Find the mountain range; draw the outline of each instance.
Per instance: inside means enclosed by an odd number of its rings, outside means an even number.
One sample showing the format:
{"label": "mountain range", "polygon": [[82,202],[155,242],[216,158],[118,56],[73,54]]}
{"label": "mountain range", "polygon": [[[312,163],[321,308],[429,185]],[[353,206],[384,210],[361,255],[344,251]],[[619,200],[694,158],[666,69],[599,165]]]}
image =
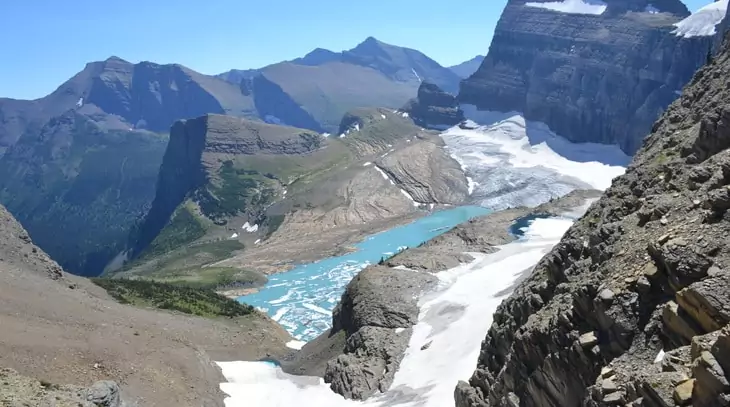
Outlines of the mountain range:
{"label": "mountain range", "polygon": [[[0,199],[43,248],[66,269],[85,275],[98,275],[110,259],[124,248],[130,229],[141,220],[151,206],[155,193],[155,183],[166,147],[170,127],[178,120],[218,114],[312,130],[316,133],[337,133],[344,113],[361,106],[368,106],[398,109],[415,96],[422,79],[433,81],[453,91],[458,88],[459,77],[420,52],[383,43],[372,37],[351,50],[338,53],[318,49],[301,58],[251,71],[232,71],[216,76],[204,75],[177,64],[163,65],[147,62],[134,64],[117,57],[87,64],[84,69],[45,97],[34,100],[0,99]],[[68,234],[63,240],[57,238],[61,232]]]}

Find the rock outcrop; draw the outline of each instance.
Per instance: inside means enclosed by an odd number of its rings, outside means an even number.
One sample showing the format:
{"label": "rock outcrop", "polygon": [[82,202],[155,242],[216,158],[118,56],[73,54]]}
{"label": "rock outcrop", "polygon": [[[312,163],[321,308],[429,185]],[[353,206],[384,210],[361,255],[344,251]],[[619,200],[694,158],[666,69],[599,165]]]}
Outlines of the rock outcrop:
{"label": "rock outcrop", "polygon": [[444,91],[436,85],[424,82],[419,86],[417,98],[409,102],[403,110],[409,113],[416,124],[422,127],[441,129],[450,127],[458,124],[464,120],[464,113],[459,107],[456,97]]}
{"label": "rock outcrop", "polygon": [[675,25],[690,14],[679,0],[647,1],[608,0],[593,5],[585,4],[586,11],[556,10],[555,2],[509,0],[497,26],[489,53],[478,71],[462,83],[459,98],[462,103],[476,105],[479,110],[522,111],[527,119],[546,123],[554,132],[573,141],[618,144],[626,153],[633,154],[641,145],[642,139],[650,130],[652,124],[670,103],[676,99],[680,90],[690,80],[697,69],[706,63],[727,22],[719,23],[714,37],[710,29],[701,34],[682,35]]}
{"label": "rock outcrop", "polygon": [[332,329],[306,345],[303,349],[282,362],[283,369],[289,373],[323,377],[333,391],[351,399],[365,399],[374,394],[388,389],[404,355],[409,342],[412,330],[418,319],[418,299],[422,291],[434,288],[438,278],[430,274],[404,270],[396,270],[381,266],[371,266],[362,271],[349,283],[341,300],[333,312]]}
{"label": "rock outcrop", "polygon": [[120,407],[124,405],[120,398],[120,390],[118,384],[113,381],[98,381],[88,388],[74,386],[53,384],[22,376],[11,369],[0,369],[0,404],[10,406],[47,406],[70,407]]}
{"label": "rock outcrop", "polygon": [[617,178],[611,187],[565,235],[557,246],[539,262],[532,273],[499,308],[494,315],[494,323],[482,345],[477,368],[468,383],[462,381],[455,390],[456,407],[493,406],[663,406],[721,406],[730,403],[730,367],[727,350],[729,317],[727,309],[730,248],[727,244],[730,172],[730,85],[730,43],[726,43],[722,52],[696,74],[693,80],[656,124],[624,176]]}

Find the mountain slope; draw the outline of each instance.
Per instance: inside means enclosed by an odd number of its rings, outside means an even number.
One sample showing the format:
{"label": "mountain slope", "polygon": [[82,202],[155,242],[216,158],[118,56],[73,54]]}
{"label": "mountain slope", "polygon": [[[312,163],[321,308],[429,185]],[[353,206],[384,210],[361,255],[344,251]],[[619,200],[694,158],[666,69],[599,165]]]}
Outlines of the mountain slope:
{"label": "mountain slope", "polygon": [[[679,0],[625,2],[621,0],[609,0],[584,7],[584,11],[556,6],[557,2],[510,0],[499,21],[490,50],[479,70],[462,83],[459,98],[462,103],[475,105],[481,110],[522,111],[527,119],[546,123],[554,132],[573,141],[618,144],[626,153],[633,154],[641,145],[642,139],[658,116],[676,98],[679,91],[707,60],[721,35],[687,35],[676,26],[690,14]],[[717,21],[708,22],[702,17],[697,21],[703,21],[712,28]],[[725,24],[717,24],[720,31]]]}
{"label": "mountain slope", "polygon": [[486,57],[482,55],[478,55],[473,58],[469,60],[453,66],[447,67],[449,69],[461,78],[466,79],[477,71],[485,58]]}
{"label": "mountain slope", "polygon": [[[223,394],[217,389],[221,373],[211,360],[257,360],[268,355],[284,355],[287,351],[284,344],[290,337],[271,320],[257,313],[232,319],[209,319],[137,308],[115,302],[100,288],[83,278],[68,275],[32,242],[27,233],[4,208],[0,205],[0,323],[4,332],[0,337],[0,402],[21,405],[24,401],[34,405],[92,405],[84,392],[81,401],[76,393],[64,394],[68,383],[86,387],[99,380],[112,380],[119,384],[124,405],[169,406],[223,406]],[[5,369],[11,369],[34,379],[22,378]],[[100,406],[116,406],[112,397]],[[51,404],[35,403],[45,395]],[[66,404],[67,396],[80,403]],[[115,386],[103,386],[111,391]]]}
{"label": "mountain slope", "polygon": [[130,227],[141,217],[153,199],[155,179],[167,141],[166,137],[143,131],[105,130],[99,123],[75,111],[51,119],[38,133],[26,133],[0,160],[0,199],[28,230],[35,241],[60,263],[76,273],[90,275],[98,274],[107,262],[119,249],[119,245],[124,243]]}
{"label": "mountain slope", "polygon": [[[427,80],[450,92],[457,92],[460,77],[418,51],[387,44],[370,37],[354,48],[338,53],[318,48],[301,58],[268,66],[258,70],[232,70],[218,76],[237,84],[244,83],[259,75],[276,84],[304,110],[315,119],[322,129],[334,133],[343,114],[356,107],[379,107],[398,108],[415,95],[421,80]],[[277,115],[284,124],[302,126]]]}
{"label": "mountain slope", "polygon": [[628,169],[567,233],[549,255],[540,260],[532,273],[496,311],[493,325],[482,345],[477,368],[468,383],[460,383],[455,393],[457,406],[598,406],[621,405],[663,406],[721,406],[730,401],[730,360],[727,353],[730,336],[727,313],[730,249],[727,243],[730,169],[730,90],[730,45],[727,41],[722,52],[706,67],[699,71],[680,97],[657,122]]}

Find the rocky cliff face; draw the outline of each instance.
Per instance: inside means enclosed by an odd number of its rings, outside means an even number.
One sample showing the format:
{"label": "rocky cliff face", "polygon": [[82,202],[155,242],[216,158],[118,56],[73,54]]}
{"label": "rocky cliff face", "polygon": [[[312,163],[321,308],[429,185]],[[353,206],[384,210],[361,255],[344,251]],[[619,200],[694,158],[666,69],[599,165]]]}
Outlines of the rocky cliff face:
{"label": "rocky cliff face", "polygon": [[[690,15],[680,0],[640,1],[608,0],[591,6],[592,2],[571,2],[584,4],[584,10],[557,7],[555,2],[509,0],[497,27],[489,53],[477,72],[462,83],[459,98],[462,103],[477,105],[480,110],[521,111],[528,120],[545,122],[556,133],[573,141],[619,144],[625,152],[632,154],[640,147],[644,136],[661,113],[672,102],[699,67],[705,64],[717,41],[711,30],[701,34],[682,35],[674,25]],[[725,23],[717,25],[720,31]]]}
{"label": "rocky cliff face", "polygon": [[[139,230],[133,236],[133,256],[138,255],[153,242],[168,223],[175,223],[175,218],[184,217],[203,229],[209,221],[222,225],[227,224],[227,219],[241,215],[254,221],[281,191],[282,184],[288,182],[286,165],[295,165],[296,156],[306,156],[326,146],[326,139],[313,132],[296,128],[272,125],[223,115],[206,115],[198,118],[178,122],[172,127],[170,140],[160,169],[155,199]],[[189,242],[202,235],[194,234],[189,236],[170,236],[175,241],[165,245],[164,251]],[[184,205],[187,199],[195,209]]]}
{"label": "rocky cliff face", "polygon": [[723,52],[697,74],[681,96],[654,125],[653,130],[628,169],[565,235],[559,244],[537,264],[533,272],[496,311],[493,325],[484,341],[477,368],[468,383],[461,382],[455,391],[456,406],[602,406],[619,405],[642,406],[723,406],[730,401],[727,313],[730,249],[727,245],[730,171],[730,114],[728,84],[730,69],[730,43]]}
{"label": "rocky cliff face", "polygon": [[459,107],[456,97],[444,91],[436,85],[424,82],[419,86],[417,98],[409,102],[403,110],[409,113],[417,125],[427,128],[434,128],[441,129],[453,126],[464,120],[464,114]]}

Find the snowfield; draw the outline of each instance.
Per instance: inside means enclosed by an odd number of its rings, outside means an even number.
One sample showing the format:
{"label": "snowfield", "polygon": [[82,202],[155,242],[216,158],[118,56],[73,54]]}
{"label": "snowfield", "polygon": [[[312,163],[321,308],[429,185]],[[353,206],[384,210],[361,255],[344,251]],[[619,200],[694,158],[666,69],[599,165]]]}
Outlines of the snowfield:
{"label": "snowfield", "polygon": [[581,14],[602,15],[606,10],[608,5],[604,2],[599,0],[562,0],[564,1],[546,2],[531,2],[525,3],[525,6],[546,9],[563,13],[576,14]]}
{"label": "snowfield", "polygon": [[687,38],[699,36],[711,36],[716,34],[716,26],[721,23],[727,13],[728,5],[728,0],[722,0],[711,3],[706,6],[701,8],[683,20],[675,24],[676,29],[672,33],[676,35]]}
{"label": "snowfield", "polygon": [[[500,247],[499,251],[490,255],[472,254],[476,260],[468,264],[437,274],[440,280],[440,289],[421,298],[420,314],[404,358],[389,390],[364,402],[347,400],[331,391],[321,378],[288,375],[272,364],[265,362],[218,362],[228,383],[221,383],[221,388],[229,397],[224,400],[227,407],[324,407],[371,406],[438,407],[453,405],[453,392],[458,381],[468,379],[475,367],[481,342],[492,323],[492,315],[501,301],[509,294],[520,277],[529,271],[557,242],[574,220],[567,217],[534,220],[526,229],[522,239]],[[432,344],[425,350],[420,349],[428,342]]]}
{"label": "snowfield", "polygon": [[497,210],[524,205],[535,206],[576,189],[596,189],[603,190],[609,187],[613,178],[623,174],[631,158],[615,146],[591,143],[573,143],[555,134],[543,123],[527,121],[518,113],[477,112],[475,108],[469,105],[461,107],[474,122],[490,124],[479,126],[472,122],[467,128],[454,127],[441,134],[451,154],[462,166],[473,183],[471,194],[473,201],[491,209]]}

